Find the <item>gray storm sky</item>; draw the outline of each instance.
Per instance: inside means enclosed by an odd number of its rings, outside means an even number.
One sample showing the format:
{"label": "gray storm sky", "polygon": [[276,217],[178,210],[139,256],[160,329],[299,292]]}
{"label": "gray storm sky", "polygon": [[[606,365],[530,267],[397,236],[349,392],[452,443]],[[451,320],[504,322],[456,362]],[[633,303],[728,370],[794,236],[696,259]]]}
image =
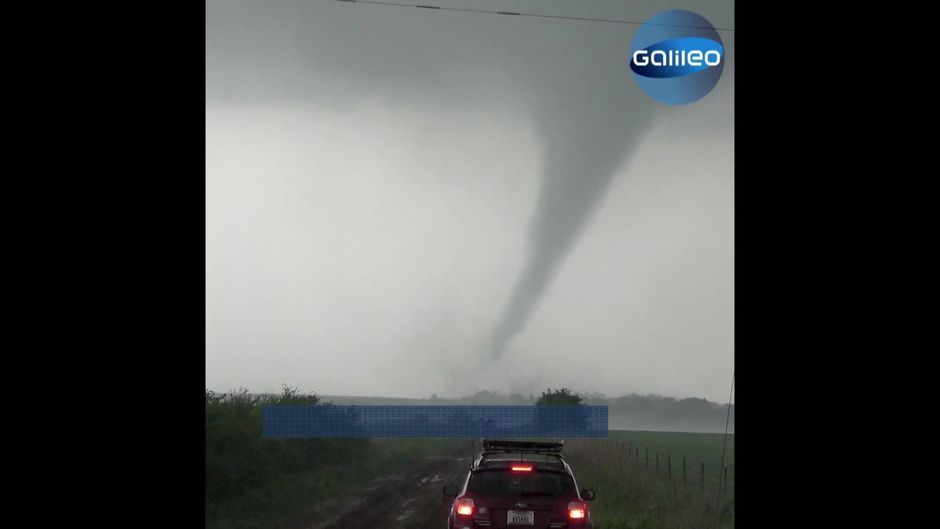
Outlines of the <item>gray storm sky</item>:
{"label": "gray storm sky", "polygon": [[[614,396],[634,392],[727,401],[733,365],[733,118],[734,34],[721,31],[727,55],[722,79],[710,95],[687,106],[666,106],[655,102],[637,88],[627,63],[634,25],[447,12],[316,0],[208,0],[207,5],[206,118],[206,386],[214,390],[276,391],[282,383],[319,393],[414,397],[463,395],[482,389],[528,394],[559,386]],[[721,28],[733,28],[733,2],[513,1],[433,1],[436,5],[642,21],[662,9],[691,9]]]}

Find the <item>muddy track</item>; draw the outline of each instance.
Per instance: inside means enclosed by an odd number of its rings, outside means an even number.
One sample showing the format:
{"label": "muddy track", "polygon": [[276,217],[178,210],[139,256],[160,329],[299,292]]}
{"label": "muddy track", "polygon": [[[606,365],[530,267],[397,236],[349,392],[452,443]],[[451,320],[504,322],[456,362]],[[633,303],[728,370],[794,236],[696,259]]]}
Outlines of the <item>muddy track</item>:
{"label": "muddy track", "polygon": [[447,452],[425,457],[415,462],[414,467],[405,474],[378,477],[345,504],[335,506],[336,513],[328,519],[322,519],[306,529],[440,529],[444,527],[451,499],[442,496],[442,487],[446,484],[458,484],[466,475],[470,462],[470,456],[467,446],[455,446]]}

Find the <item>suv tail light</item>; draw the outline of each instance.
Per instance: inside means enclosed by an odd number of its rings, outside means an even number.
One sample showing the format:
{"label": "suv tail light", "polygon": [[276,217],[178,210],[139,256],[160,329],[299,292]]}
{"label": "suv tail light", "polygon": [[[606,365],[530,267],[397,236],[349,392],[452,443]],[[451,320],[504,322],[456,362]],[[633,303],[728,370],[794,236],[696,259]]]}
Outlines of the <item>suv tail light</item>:
{"label": "suv tail light", "polygon": [[457,514],[467,516],[473,514],[474,502],[471,498],[459,498],[455,500],[455,509]]}
{"label": "suv tail light", "polygon": [[568,505],[568,514],[570,519],[581,519],[585,518],[586,514],[586,505],[582,502],[570,502]]}

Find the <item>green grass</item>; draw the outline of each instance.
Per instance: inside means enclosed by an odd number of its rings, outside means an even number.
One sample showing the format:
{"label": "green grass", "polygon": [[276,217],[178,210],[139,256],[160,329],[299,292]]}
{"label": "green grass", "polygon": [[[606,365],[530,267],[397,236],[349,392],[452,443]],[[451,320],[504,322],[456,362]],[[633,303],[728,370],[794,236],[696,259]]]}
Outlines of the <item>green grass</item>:
{"label": "green grass", "polygon": [[230,393],[222,397],[208,391],[206,397],[206,529],[274,529],[296,527],[301,520],[316,518],[315,506],[317,502],[350,496],[374,478],[404,472],[418,459],[448,450],[457,441],[446,439],[265,439],[262,435],[262,409],[264,404],[316,404],[319,399],[312,395],[301,395],[287,387],[281,396],[254,397],[243,391]]}
{"label": "green grass", "polygon": [[[724,437],[723,434],[672,432],[626,431],[610,431],[609,440],[639,447],[639,463],[645,464],[646,449],[649,449],[649,466],[655,469],[655,455],[659,451],[661,464],[668,461],[667,457],[671,454],[673,476],[682,477],[682,465],[683,455],[686,459],[688,480],[692,482],[701,479],[701,463],[705,464],[705,482],[717,485],[721,472]],[[734,467],[734,435],[729,433],[725,450],[724,464],[728,466],[728,485],[733,485]]]}
{"label": "green grass", "polygon": [[[597,529],[702,529],[733,528],[734,486],[722,488],[720,509],[718,503],[718,469],[721,462],[722,434],[611,431],[608,439],[577,439],[569,441],[565,449],[566,458],[573,468],[580,487],[595,489],[597,496],[592,505],[592,511]],[[703,487],[698,474],[692,471],[692,460],[698,466],[703,460],[706,465],[706,480]],[[682,480],[681,454],[686,454],[689,462],[688,483]],[[668,476],[665,454],[672,453],[672,478]],[[639,446],[639,462],[628,455],[632,446]],[[659,448],[661,455],[659,472],[655,467],[655,452]],[[649,468],[645,462],[646,448],[650,449]],[[728,453],[733,448],[729,434]],[[729,482],[731,478],[731,468],[729,464]],[[711,467],[713,476],[708,475]]]}
{"label": "green grass", "polygon": [[[276,474],[238,493],[218,499],[207,499],[206,529],[220,528],[250,529],[296,527],[304,520],[319,518],[314,505],[323,500],[356,496],[373,478],[407,472],[415,460],[444,451],[454,441],[427,439],[370,439],[360,451],[319,466],[298,467],[292,471]],[[284,440],[285,443],[293,443],[297,440]]]}

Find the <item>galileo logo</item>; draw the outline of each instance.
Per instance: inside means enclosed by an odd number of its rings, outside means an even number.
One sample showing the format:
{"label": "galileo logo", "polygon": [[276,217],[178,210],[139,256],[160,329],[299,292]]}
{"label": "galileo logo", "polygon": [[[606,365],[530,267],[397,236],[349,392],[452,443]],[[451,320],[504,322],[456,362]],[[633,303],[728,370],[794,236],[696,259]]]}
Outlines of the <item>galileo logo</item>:
{"label": "galileo logo", "polygon": [[631,46],[630,68],[638,85],[653,99],[666,104],[686,104],[699,100],[712,90],[719,80],[723,70],[725,55],[721,37],[712,25],[704,18],[692,12],[684,10],[671,10],[658,13],[649,19],[638,29]]}

